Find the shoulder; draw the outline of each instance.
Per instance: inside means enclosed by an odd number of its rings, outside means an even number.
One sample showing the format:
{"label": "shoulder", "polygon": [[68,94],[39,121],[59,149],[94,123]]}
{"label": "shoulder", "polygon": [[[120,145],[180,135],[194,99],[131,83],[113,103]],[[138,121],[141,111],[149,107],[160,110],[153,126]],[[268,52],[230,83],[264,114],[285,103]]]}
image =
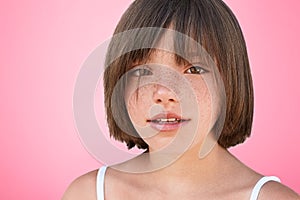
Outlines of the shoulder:
{"label": "shoulder", "polygon": [[273,181],[269,181],[271,182],[268,182],[262,187],[260,192],[259,195],[259,200],[267,200],[271,199],[275,200],[279,200],[283,199],[288,200],[300,200],[300,196],[295,192],[286,186],[278,182]]}
{"label": "shoulder", "polygon": [[81,199],[90,200],[96,200],[96,181],[98,170],[94,170],[94,171],[89,172],[77,178],[69,185],[62,198],[62,200],[83,200]]}
{"label": "shoulder", "polygon": [[[231,174],[235,174],[235,179],[228,179],[230,182],[229,186],[230,185],[240,189],[239,191],[243,193],[246,191],[251,192],[253,192],[254,187],[263,176],[253,170],[237,159],[233,156],[234,160],[229,163],[235,163],[231,169],[235,169],[231,172]],[[269,199],[276,200],[282,199],[289,200],[300,200],[300,196],[295,192],[286,186],[278,182],[273,181],[269,181],[264,184],[260,190],[258,198],[258,200],[271,200]]]}

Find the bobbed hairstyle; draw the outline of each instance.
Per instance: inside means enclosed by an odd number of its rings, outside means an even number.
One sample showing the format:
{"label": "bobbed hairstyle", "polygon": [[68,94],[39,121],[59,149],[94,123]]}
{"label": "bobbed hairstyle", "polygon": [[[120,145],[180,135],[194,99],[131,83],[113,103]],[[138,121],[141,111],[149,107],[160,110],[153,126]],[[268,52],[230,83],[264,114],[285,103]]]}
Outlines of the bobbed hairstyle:
{"label": "bobbed hairstyle", "polygon": [[[130,30],[146,27],[170,28],[174,30],[189,36],[198,42],[215,61],[224,84],[226,96],[226,108],[225,121],[218,142],[222,147],[227,148],[238,144],[244,142],[246,138],[250,136],[253,118],[253,90],[252,81],[245,41],[240,27],[237,20],[232,12],[225,3],[219,0],[135,0],[122,16],[115,30],[114,35]],[[133,63],[144,60],[150,55],[152,50],[148,48],[131,51],[121,55],[114,59],[115,52],[121,46],[133,44],[134,41],[124,40],[112,40],[109,46],[106,57],[106,68],[104,74],[104,85],[105,105],[108,124],[111,136],[120,141],[126,143],[129,149],[136,145],[139,148],[148,149],[148,146],[135,130],[131,122],[125,105],[124,94],[125,83],[122,84],[123,89],[118,89],[118,100],[112,100],[112,96],[114,92],[116,84],[120,81],[121,77],[132,68]],[[160,37],[161,33],[156,33],[156,39]],[[150,39],[149,43],[155,43],[155,39]],[[115,120],[116,115],[118,118],[118,124]],[[122,129],[118,126],[122,123]],[[178,61],[182,58],[178,57]]]}

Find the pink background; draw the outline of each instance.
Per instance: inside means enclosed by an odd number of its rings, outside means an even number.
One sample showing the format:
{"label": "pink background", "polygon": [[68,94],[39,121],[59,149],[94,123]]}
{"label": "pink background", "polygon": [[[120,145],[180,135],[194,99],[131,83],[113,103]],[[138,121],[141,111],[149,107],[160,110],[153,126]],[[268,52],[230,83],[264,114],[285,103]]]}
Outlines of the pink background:
{"label": "pink background", "polygon": [[[0,178],[0,199],[59,199],[70,182],[76,177],[101,165],[84,149],[77,134],[73,120],[72,99],[74,84],[82,63],[93,49],[112,34],[114,27],[131,0],[110,0],[108,4],[100,1],[64,0],[40,1],[36,0],[20,1],[2,1],[0,7],[1,43],[0,62],[0,131],[1,135],[0,144],[1,151]],[[225,0],[239,18],[247,42],[254,80],[255,92],[255,117],[252,137],[246,143],[231,150],[237,157],[254,169],[266,175],[278,175],[284,183],[300,193],[300,142],[299,122],[300,106],[300,80],[299,37],[300,33],[299,18],[300,4],[298,0],[279,1],[275,0],[249,0],[245,1],[235,0]]]}

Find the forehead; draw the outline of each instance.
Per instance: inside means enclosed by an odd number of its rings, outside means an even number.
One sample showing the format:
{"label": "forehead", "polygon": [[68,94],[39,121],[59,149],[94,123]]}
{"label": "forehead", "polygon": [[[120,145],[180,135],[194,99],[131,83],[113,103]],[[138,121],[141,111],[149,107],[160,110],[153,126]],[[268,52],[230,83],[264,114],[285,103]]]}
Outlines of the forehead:
{"label": "forehead", "polygon": [[172,52],[167,51],[165,50],[155,49],[151,49],[147,57],[146,57],[142,59],[138,59],[135,63],[134,61],[133,66],[135,66],[145,64],[155,64],[178,67],[181,66],[185,66],[189,64],[189,62],[180,56]]}
{"label": "forehead", "polygon": [[[210,57],[204,47],[200,43],[196,41],[192,38],[187,35],[171,29],[160,29],[158,30],[154,29],[155,37],[152,37],[153,35],[150,30],[147,29],[140,34],[138,34],[138,41],[146,41],[150,44],[141,46],[135,50],[128,52],[127,57],[129,62],[126,68],[128,70],[135,66],[139,64],[148,63],[160,63],[168,65],[170,64],[185,65],[189,63],[193,63],[197,62],[204,63],[208,63]],[[128,44],[128,40],[126,40],[124,45]]]}
{"label": "forehead", "polygon": [[198,42],[188,35],[171,29],[164,29],[163,33],[159,38],[157,42],[153,46],[155,49],[164,50],[167,52],[171,52],[178,55],[187,60],[188,60],[194,57],[199,56],[206,53],[206,49],[202,46],[200,42]]}
{"label": "forehead", "polygon": [[145,58],[134,63],[134,66],[141,64],[151,64],[149,63],[171,66],[184,67],[190,64],[197,63],[208,64],[207,60],[200,54],[195,53],[197,52],[193,52],[187,56],[185,58],[173,52],[165,51],[167,50],[155,49],[151,49],[148,56]]}
{"label": "forehead", "polygon": [[149,63],[174,63],[176,61],[176,57],[177,57],[175,53],[169,52],[164,50],[156,49],[150,53],[150,54],[146,62]]}

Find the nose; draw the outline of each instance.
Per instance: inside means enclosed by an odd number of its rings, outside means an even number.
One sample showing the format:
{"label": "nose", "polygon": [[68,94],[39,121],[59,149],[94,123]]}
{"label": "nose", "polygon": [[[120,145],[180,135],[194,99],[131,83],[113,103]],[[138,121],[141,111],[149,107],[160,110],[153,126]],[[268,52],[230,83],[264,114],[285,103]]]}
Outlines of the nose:
{"label": "nose", "polygon": [[153,99],[155,103],[159,104],[163,104],[174,103],[178,102],[178,101],[175,94],[169,89],[161,85],[156,85],[155,88],[153,95]]}

